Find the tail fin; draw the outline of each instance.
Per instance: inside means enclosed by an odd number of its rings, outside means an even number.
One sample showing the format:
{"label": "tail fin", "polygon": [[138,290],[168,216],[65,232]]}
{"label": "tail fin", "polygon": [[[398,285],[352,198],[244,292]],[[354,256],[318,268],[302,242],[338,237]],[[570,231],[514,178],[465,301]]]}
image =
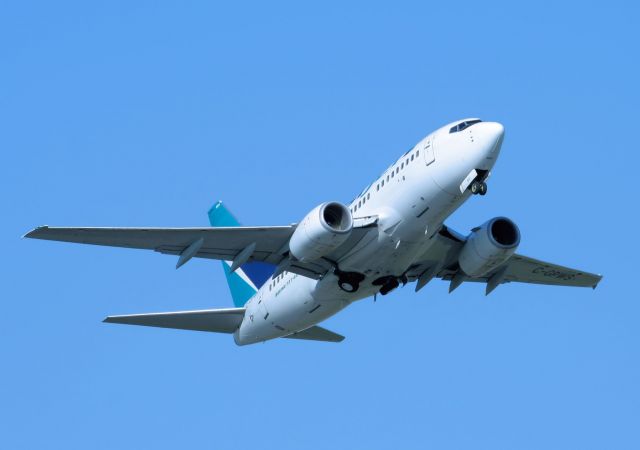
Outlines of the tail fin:
{"label": "tail fin", "polygon": [[[242,307],[257,291],[269,278],[274,272],[275,266],[271,264],[260,262],[249,262],[244,264],[233,273],[230,272],[231,261],[222,261],[222,264],[235,307]],[[231,214],[220,200],[208,212],[209,220],[212,227],[235,227],[240,225],[236,218]]]}

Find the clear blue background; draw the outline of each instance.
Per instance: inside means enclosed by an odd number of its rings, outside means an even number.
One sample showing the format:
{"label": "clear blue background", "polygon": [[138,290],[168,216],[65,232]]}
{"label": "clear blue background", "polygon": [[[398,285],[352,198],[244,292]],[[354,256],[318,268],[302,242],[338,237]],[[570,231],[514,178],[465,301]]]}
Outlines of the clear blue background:
{"label": "clear blue background", "polygon": [[[640,449],[640,398],[638,252],[638,14],[637,2],[498,3],[484,2],[352,3],[124,2],[16,2],[4,4],[0,16],[0,177],[2,201],[0,351],[0,449],[276,448],[413,449]],[[348,336],[341,345],[280,340],[239,349],[230,336],[101,324],[105,315],[229,306],[231,300],[218,262],[196,259],[176,272],[174,258],[149,252],[23,240],[19,236],[36,225],[206,226],[206,210],[221,198],[246,225],[274,225],[294,222],[323,200],[349,200],[411,145],[439,126],[470,115],[504,123],[507,136],[486,197],[472,199],[448,221],[462,233],[496,215],[508,215],[521,226],[521,253],[606,275],[597,290],[507,284],[485,299],[482,286],[468,283],[449,296],[446,283],[435,281],[417,295],[410,285],[375,303],[366,299],[326,322],[327,327]]]}

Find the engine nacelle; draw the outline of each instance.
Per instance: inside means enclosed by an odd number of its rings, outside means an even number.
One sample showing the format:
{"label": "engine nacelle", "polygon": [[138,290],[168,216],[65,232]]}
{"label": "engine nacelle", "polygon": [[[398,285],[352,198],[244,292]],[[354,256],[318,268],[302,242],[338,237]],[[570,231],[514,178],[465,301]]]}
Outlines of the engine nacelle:
{"label": "engine nacelle", "polygon": [[309,261],[316,260],[330,253],[346,241],[350,236],[353,226],[353,220],[350,210],[344,205],[338,202],[326,202],[313,209],[299,224],[290,239],[289,248],[292,256],[301,261]]}
{"label": "engine nacelle", "polygon": [[472,231],[459,254],[458,261],[460,267],[465,274],[471,277],[481,277],[502,264],[515,253],[520,241],[520,233],[518,227],[509,219],[505,217],[495,217]]}

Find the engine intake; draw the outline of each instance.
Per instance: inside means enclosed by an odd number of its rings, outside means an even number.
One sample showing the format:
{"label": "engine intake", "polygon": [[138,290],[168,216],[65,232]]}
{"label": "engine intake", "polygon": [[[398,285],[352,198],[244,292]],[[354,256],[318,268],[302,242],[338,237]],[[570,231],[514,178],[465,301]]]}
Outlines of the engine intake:
{"label": "engine intake", "polygon": [[290,239],[289,246],[290,253],[299,261],[307,261],[316,260],[330,253],[346,241],[350,236],[353,226],[353,220],[350,210],[344,205],[338,202],[328,202],[320,205],[307,214],[297,227]]}
{"label": "engine intake", "polygon": [[472,231],[459,254],[458,261],[460,267],[465,274],[471,277],[481,277],[502,264],[515,253],[520,241],[520,233],[516,224],[506,217],[495,217]]}

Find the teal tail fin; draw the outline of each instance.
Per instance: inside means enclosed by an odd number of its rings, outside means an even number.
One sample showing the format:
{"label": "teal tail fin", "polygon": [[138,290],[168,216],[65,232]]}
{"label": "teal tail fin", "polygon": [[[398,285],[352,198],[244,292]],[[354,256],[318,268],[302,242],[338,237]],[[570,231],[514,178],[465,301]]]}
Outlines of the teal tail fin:
{"label": "teal tail fin", "polygon": [[[235,307],[243,307],[246,303],[269,278],[274,272],[275,266],[271,264],[259,262],[248,262],[239,267],[235,272],[231,273],[230,268],[232,261],[222,261],[222,264]],[[236,227],[241,225],[220,200],[208,212],[209,220],[212,227]]]}

